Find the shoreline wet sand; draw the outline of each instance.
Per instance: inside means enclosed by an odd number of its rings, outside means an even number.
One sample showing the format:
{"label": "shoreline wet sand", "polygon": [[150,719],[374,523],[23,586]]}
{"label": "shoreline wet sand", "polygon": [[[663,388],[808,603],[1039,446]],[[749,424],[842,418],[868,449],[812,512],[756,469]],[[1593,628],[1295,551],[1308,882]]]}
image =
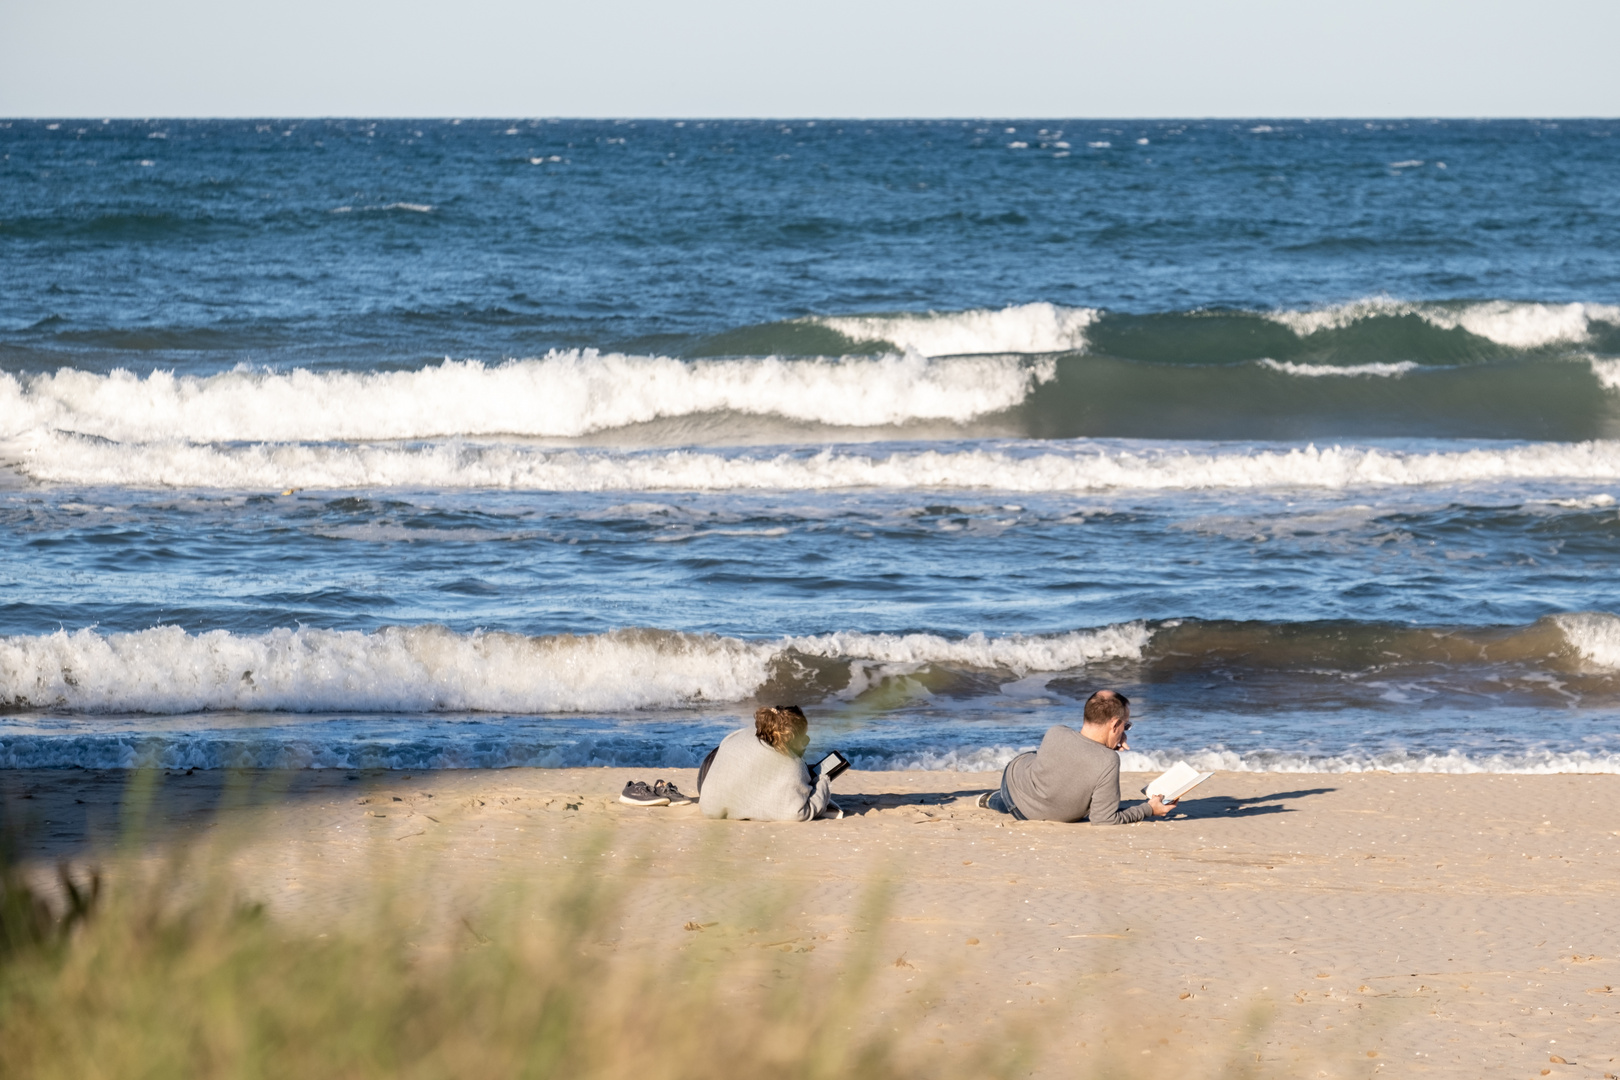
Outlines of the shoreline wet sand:
{"label": "shoreline wet sand", "polygon": [[[706,821],[695,807],[629,807],[616,800],[627,779],[665,777],[692,791],[693,770],[513,769],[416,773],[150,773],[140,853],[152,858],[177,844],[214,845],[241,890],[288,922],[341,920],[398,867],[413,867],[413,888],[446,911],[472,910],[504,881],[562,877],[583,862],[623,898],[626,915],[616,947],[629,953],[722,938],[741,950],[882,950],[874,989],[903,1013],[908,994],[928,994],[928,1007],[906,1013],[906,1039],[973,1046],[978,1032],[1026,1021],[1040,1027],[1039,1074],[1054,1075],[1097,1048],[1153,1061],[1237,1055],[1288,1076],[1541,1074],[1596,1076],[1620,1073],[1620,776],[1218,773],[1173,819],[1112,828],[1017,822],[972,804],[996,773],[849,772],[834,785],[847,819],[803,824]],[[58,859],[82,866],[113,859],[135,773],[39,770],[0,773],[8,824],[28,872],[43,883]],[[1125,776],[1128,793],[1149,777]]]}

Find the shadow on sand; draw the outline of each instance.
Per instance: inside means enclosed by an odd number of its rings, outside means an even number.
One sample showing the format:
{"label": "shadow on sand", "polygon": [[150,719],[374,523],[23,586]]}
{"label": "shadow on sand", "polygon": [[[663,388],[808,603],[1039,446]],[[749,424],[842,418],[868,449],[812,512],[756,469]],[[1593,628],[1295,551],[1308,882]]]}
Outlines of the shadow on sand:
{"label": "shadow on sand", "polygon": [[921,808],[934,808],[950,805],[964,799],[969,800],[966,807],[971,808],[971,800],[989,789],[980,787],[948,791],[935,791],[900,793],[874,793],[868,792],[854,793],[834,792],[834,800],[845,812],[846,816],[861,816],[872,812],[910,807]]}
{"label": "shadow on sand", "polygon": [[[1316,787],[1247,797],[1213,796],[1186,800],[1170,820],[1256,816],[1292,812],[1297,808],[1284,804],[1289,801],[1330,793],[1338,789],[1333,787]],[[940,807],[966,800],[965,805],[957,804],[956,809],[973,809],[972,799],[995,788],[987,786],[949,791],[932,791],[905,793],[834,793],[835,800],[848,816],[860,816],[873,812],[911,807],[920,809]],[[1000,817],[995,811],[984,810],[980,812]],[[1126,798],[1126,804],[1137,801]]]}
{"label": "shadow on sand", "polygon": [[1285,801],[1326,794],[1338,790],[1332,787],[1317,787],[1247,797],[1215,796],[1188,800],[1180,806],[1174,818],[1203,819],[1226,817],[1242,817],[1294,812],[1296,807],[1282,805]]}

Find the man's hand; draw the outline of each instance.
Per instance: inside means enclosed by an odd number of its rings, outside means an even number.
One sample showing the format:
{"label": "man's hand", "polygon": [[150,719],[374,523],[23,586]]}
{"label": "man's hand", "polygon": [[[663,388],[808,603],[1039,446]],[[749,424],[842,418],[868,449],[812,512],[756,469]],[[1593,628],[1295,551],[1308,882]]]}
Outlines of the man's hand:
{"label": "man's hand", "polygon": [[1154,794],[1149,800],[1149,807],[1151,814],[1155,817],[1163,817],[1168,815],[1176,809],[1178,800],[1165,803],[1160,795]]}

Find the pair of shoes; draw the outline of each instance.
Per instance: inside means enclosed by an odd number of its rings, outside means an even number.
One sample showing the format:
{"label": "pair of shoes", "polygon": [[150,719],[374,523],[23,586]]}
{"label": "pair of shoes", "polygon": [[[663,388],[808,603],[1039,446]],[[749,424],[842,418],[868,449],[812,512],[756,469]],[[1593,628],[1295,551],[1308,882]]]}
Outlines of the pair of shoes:
{"label": "pair of shoes", "polygon": [[659,779],[651,786],[640,780],[631,781],[626,784],[619,798],[620,802],[630,805],[645,806],[690,805],[694,800],[680,792],[674,784]]}
{"label": "pair of shoes", "polygon": [[825,808],[817,817],[827,820],[839,820],[843,819],[845,815],[843,810],[834,802],[830,801]]}
{"label": "pair of shoes", "polygon": [[979,808],[989,808],[990,800],[994,792],[987,791],[976,798],[975,805]]}
{"label": "pair of shoes", "polygon": [[664,797],[669,805],[675,806],[692,804],[695,800],[691,797],[685,795],[679,791],[675,784],[660,779],[655,781],[651,790],[656,795]]}

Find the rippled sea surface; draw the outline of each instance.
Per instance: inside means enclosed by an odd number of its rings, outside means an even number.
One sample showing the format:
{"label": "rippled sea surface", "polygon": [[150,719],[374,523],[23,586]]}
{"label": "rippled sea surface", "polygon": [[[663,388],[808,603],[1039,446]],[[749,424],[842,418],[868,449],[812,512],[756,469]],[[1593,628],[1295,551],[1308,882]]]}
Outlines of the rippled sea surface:
{"label": "rippled sea surface", "polygon": [[995,768],[1104,685],[1133,697],[1135,767],[1184,759],[1219,768],[1620,771],[1620,124],[1605,122],[1057,122],[62,121],[0,121],[0,766],[425,768],[533,764],[689,765],[762,702],[805,704],[817,739],[869,766]]}

